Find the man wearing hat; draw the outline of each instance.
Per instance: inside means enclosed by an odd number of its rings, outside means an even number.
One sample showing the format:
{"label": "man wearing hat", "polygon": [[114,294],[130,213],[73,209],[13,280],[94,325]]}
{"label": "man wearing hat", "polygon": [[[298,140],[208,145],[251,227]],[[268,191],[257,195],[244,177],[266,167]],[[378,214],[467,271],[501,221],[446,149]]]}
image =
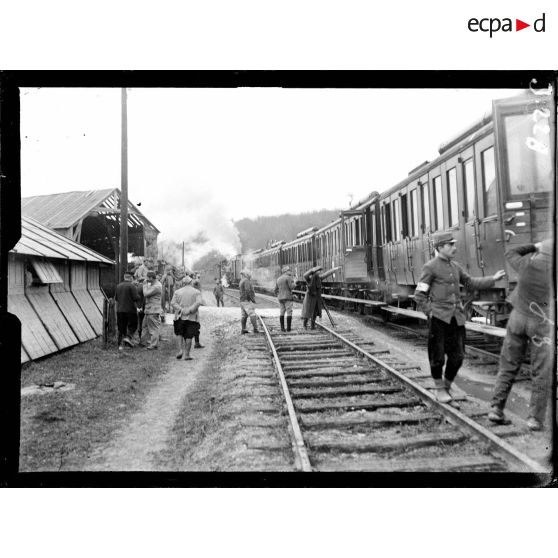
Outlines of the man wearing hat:
{"label": "man wearing hat", "polygon": [[303,307],[301,313],[303,320],[303,326],[306,330],[309,318],[311,321],[311,329],[315,329],[315,322],[317,317],[321,318],[322,300],[321,292],[322,284],[322,280],[333,274],[336,270],[341,269],[341,266],[334,267],[326,272],[320,273],[323,269],[322,266],[315,266],[306,272],[303,276],[307,284],[307,288],[303,302]]}
{"label": "man wearing hat", "polygon": [[201,292],[192,286],[192,278],[186,274],[182,280],[182,286],[174,292],[171,302],[171,307],[175,313],[174,328],[174,333],[179,337],[179,352],[176,356],[177,359],[188,360],[192,360],[190,353],[192,345],[192,340],[199,332],[200,328],[198,310],[203,303]]}
{"label": "man wearing hat", "polygon": [[148,270],[143,287],[143,294],[145,302],[143,323],[142,326],[142,337],[140,340],[140,345],[145,345],[148,350],[158,349],[159,335],[161,305],[162,285],[156,278],[156,272],[152,270]]}
{"label": "man wearing hat", "polygon": [[246,328],[248,317],[250,318],[254,333],[259,333],[257,325],[257,318],[255,314],[254,306],[256,302],[254,289],[251,283],[251,274],[246,268],[240,272],[242,278],[239,284],[241,313],[241,333],[245,334],[249,332]]}
{"label": "man wearing hat", "polygon": [[[291,268],[286,264],[282,269],[282,275],[276,280],[275,295],[278,299],[280,308],[280,321],[281,331],[287,331],[291,331],[292,316],[293,308],[293,296],[292,292],[295,286],[295,282],[292,277]],[[285,312],[287,315],[287,328],[285,329]]]}
{"label": "man wearing hat", "polygon": [[553,244],[551,238],[535,244],[528,244],[514,247],[508,250],[505,255],[510,265],[518,274],[518,282],[510,298],[513,308],[507,324],[506,335],[501,351],[499,368],[492,399],[492,409],[488,416],[489,420],[496,423],[503,423],[507,422],[503,412],[507,399],[524,360],[527,348],[530,344],[531,358],[531,394],[527,424],[531,430],[541,430],[544,424],[546,411],[551,396],[553,355],[555,324],[554,308],[555,300],[552,281],[553,265]]}
{"label": "man wearing hat", "polygon": [[460,295],[460,284],[468,290],[492,288],[495,283],[505,275],[505,270],[500,270],[491,277],[470,277],[454,259],[456,252],[456,241],[450,232],[433,234],[433,244],[438,254],[423,266],[420,279],[416,287],[415,300],[417,307],[429,317],[428,353],[431,371],[435,386],[435,394],[438,401],[448,404],[452,399],[449,390],[463,361],[465,350],[465,323],[466,319]]}

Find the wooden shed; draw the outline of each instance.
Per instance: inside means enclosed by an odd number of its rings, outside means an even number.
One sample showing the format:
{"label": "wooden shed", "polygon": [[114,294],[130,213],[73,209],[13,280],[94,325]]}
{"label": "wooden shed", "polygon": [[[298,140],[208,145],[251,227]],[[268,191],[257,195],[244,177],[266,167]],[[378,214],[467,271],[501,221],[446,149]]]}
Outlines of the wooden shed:
{"label": "wooden shed", "polygon": [[[112,260],[117,260],[120,252],[119,247],[120,227],[119,223],[120,209],[120,190],[116,188],[87,191],[77,191],[21,198],[21,210],[23,216],[30,217],[47,227],[87,247]],[[160,231],[141,213],[136,205],[128,199],[128,251],[137,256],[143,256],[157,259],[157,238]],[[107,292],[112,292],[114,285],[114,276],[103,274],[101,283]]]}
{"label": "wooden shed", "polygon": [[103,295],[100,285],[101,267],[111,268],[114,264],[112,260],[54,231],[27,217],[22,217],[22,234],[18,243],[10,253],[8,261],[8,311],[16,315],[22,324],[21,362],[33,360],[79,343],[93,339],[102,333],[102,315]]}

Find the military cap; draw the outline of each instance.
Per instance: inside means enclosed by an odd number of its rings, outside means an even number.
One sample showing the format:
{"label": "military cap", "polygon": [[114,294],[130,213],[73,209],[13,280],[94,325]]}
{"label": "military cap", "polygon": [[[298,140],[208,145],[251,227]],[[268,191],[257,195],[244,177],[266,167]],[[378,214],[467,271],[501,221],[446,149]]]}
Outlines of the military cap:
{"label": "military cap", "polygon": [[442,245],[448,243],[454,243],[458,241],[453,238],[452,232],[441,232],[439,233],[434,233],[432,236],[434,246]]}

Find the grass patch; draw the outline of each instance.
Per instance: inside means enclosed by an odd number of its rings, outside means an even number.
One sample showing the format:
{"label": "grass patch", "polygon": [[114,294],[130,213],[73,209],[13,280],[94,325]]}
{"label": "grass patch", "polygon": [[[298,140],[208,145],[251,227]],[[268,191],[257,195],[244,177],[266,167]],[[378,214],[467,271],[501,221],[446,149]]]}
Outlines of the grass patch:
{"label": "grass patch", "polygon": [[162,326],[160,349],[149,351],[138,347],[120,351],[114,346],[105,349],[100,338],[47,358],[24,366],[21,375],[21,387],[59,382],[75,384],[76,389],[24,396],[21,401],[21,433],[19,471],[60,471],[81,470],[86,459],[95,449],[108,443],[116,429],[124,423],[141,405],[150,389],[166,371],[169,359],[175,353],[174,340],[170,326]]}

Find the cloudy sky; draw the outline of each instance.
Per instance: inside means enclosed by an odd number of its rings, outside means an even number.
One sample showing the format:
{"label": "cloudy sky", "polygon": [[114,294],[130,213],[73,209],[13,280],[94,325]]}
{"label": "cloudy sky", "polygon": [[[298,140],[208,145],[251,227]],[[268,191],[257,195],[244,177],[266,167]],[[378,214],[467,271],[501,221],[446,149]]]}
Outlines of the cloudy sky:
{"label": "cloudy sky", "polygon": [[[438,145],[491,109],[491,100],[517,94],[515,90],[341,89],[318,89],[241,88],[235,89],[128,89],[129,199],[141,203],[141,210],[161,231],[160,239],[181,242],[202,232],[212,240],[204,247],[236,252],[238,245],[232,220],[263,215],[348,207],[350,200],[358,201],[374,190],[383,191],[404,178],[413,167],[436,157]],[[38,89],[21,90],[22,197],[76,190],[120,187],[121,89]]]}

